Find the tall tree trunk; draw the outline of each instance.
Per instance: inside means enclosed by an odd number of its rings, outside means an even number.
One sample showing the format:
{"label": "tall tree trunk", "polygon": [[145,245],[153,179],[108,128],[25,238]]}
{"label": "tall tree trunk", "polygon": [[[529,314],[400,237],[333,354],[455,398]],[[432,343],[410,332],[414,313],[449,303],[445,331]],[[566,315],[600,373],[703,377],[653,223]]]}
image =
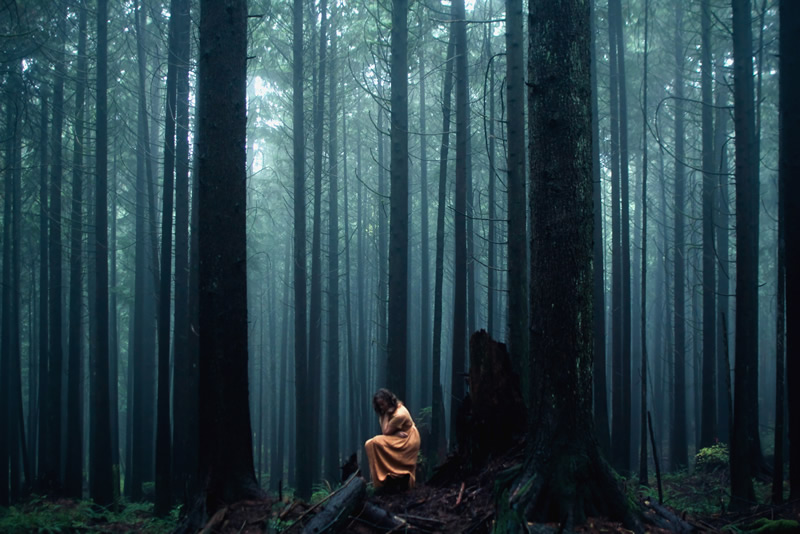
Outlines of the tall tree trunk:
{"label": "tall tree trunk", "polygon": [[455,0],[452,5],[453,30],[455,34],[455,73],[456,147],[455,175],[454,272],[453,332],[451,382],[450,434],[451,444],[455,443],[458,412],[465,394],[465,381],[467,309],[467,239],[466,216],[467,186],[468,118],[469,108],[468,97],[466,20],[464,0]]}
{"label": "tall tree trunk", "polygon": [[48,270],[49,262],[48,258],[47,237],[49,228],[47,179],[48,175],[48,99],[49,93],[44,83],[41,92],[40,148],[39,219],[40,240],[39,245],[39,314],[38,321],[39,331],[38,342],[39,346],[38,363],[38,384],[36,410],[37,414],[37,429],[30,432],[37,445],[36,450],[37,458],[37,484],[40,490],[46,489],[43,484],[49,435],[47,417],[49,407],[47,402],[48,390],[48,355],[49,351],[48,302],[49,287]]}
{"label": "tall tree trunk", "polygon": [[[729,186],[727,148],[727,125],[729,113],[726,108],[728,88],[725,84],[718,83],[715,105],[716,109],[714,147],[714,170],[718,175],[717,192],[715,199],[716,254],[719,273],[717,277],[717,303],[715,311],[716,339],[716,357],[717,429],[718,439],[724,443],[729,443],[730,433],[729,413],[731,408],[729,396],[730,384],[730,365],[728,357],[726,333],[727,329],[721,326],[728,314],[729,274],[730,268],[729,257]],[[715,79],[722,80],[723,58],[717,63]]]}
{"label": "tall tree trunk", "polygon": [[508,295],[508,349],[521,377],[524,399],[529,404],[531,392],[528,382],[530,371],[527,367],[528,363],[529,325],[528,279],[527,220],[525,202],[525,147],[524,100],[525,74],[523,70],[523,39],[522,0],[506,0],[506,95],[508,112],[506,137],[508,146],[507,179],[508,235],[508,277],[507,281]]}
{"label": "tall tree trunk", "polygon": [[[330,481],[340,480],[339,441],[340,416],[339,403],[340,380],[339,343],[339,266],[338,163],[337,128],[337,109],[338,103],[336,93],[337,84],[335,59],[336,53],[336,29],[331,30],[330,80],[329,143],[329,211],[328,244],[328,341],[327,361],[328,377],[327,385],[325,443],[325,478]],[[331,11],[331,22],[335,14],[335,4]]]}
{"label": "tall tree trunk", "polygon": [[621,301],[622,311],[621,345],[622,353],[622,396],[623,402],[620,441],[616,444],[624,449],[620,453],[620,458],[624,460],[624,470],[629,471],[631,463],[630,443],[631,439],[631,408],[632,400],[631,377],[631,334],[632,328],[631,311],[632,307],[631,288],[630,218],[628,134],[627,96],[625,62],[625,41],[623,37],[623,23],[620,0],[613,0],[617,48],[619,95],[619,144],[620,150],[619,155],[621,208],[620,221],[622,285]]}
{"label": "tall tree trunk", "polygon": [[[287,398],[289,391],[287,373],[289,354],[288,339],[289,307],[287,304],[284,308],[281,336],[280,362],[280,372],[278,392],[280,399],[279,403],[276,439],[277,448],[271,459],[270,470],[270,490],[274,492],[278,491],[280,483],[283,479],[284,473],[284,448],[285,438],[289,433],[286,420],[287,404]],[[284,276],[287,281],[291,272],[292,246],[290,241],[286,247],[286,257],[284,265]],[[290,302],[289,283],[284,283],[284,291],[283,302]]]}
{"label": "tall tree trunk", "polygon": [[[12,327],[9,333],[11,340],[10,364],[9,413],[10,430],[11,498],[16,501],[21,500],[23,489],[22,478],[24,474],[26,486],[30,487],[31,473],[27,449],[23,410],[21,364],[21,270],[22,226],[23,221],[21,180],[22,178],[22,123],[24,106],[26,95],[22,84],[17,81],[20,87],[16,97],[16,107],[12,154],[14,163],[12,167],[12,230],[13,248],[11,258],[11,319]],[[21,63],[15,63],[13,77],[19,80],[21,74]]]}
{"label": "tall tree trunk", "polygon": [[[51,143],[52,159],[49,200],[49,285],[49,348],[47,414],[47,439],[45,443],[46,453],[41,473],[44,483],[44,490],[49,493],[62,490],[61,473],[62,469],[61,452],[61,401],[63,358],[62,335],[62,298],[63,294],[62,257],[62,191],[63,167],[62,152],[65,63],[65,38],[61,37],[60,49],[56,54],[56,61],[53,98],[53,123]],[[62,7],[61,11],[60,20],[66,19],[66,7]]]}
{"label": "tall tree trunk", "polygon": [[592,429],[592,331],[592,323],[582,319],[592,315],[592,199],[590,47],[589,4],[581,1],[561,2],[538,0],[531,4],[528,89],[530,146],[531,277],[530,298],[532,324],[530,353],[532,402],[528,417],[528,460],[522,475],[506,492],[499,506],[511,505],[512,492],[523,521],[558,521],[568,530],[582,523],[591,512],[631,523],[627,505],[606,463],[602,461]]}
{"label": "tall tree trunk", "polygon": [[131,351],[133,366],[133,425],[131,431],[131,464],[127,468],[126,493],[133,500],[141,500],[143,496],[142,485],[144,481],[150,480],[153,472],[153,433],[155,429],[153,422],[155,394],[155,356],[152,287],[153,275],[148,272],[153,266],[153,232],[147,228],[148,220],[146,213],[149,204],[148,185],[151,181],[152,173],[145,78],[147,73],[145,16],[141,5],[136,5],[135,20],[137,39],[138,73],[138,101],[136,184],[136,229],[134,297],[134,344]]}
{"label": "tall tree trunk", "polygon": [[407,394],[406,375],[407,346],[408,270],[408,98],[408,52],[407,48],[408,32],[408,0],[392,0],[391,50],[391,102],[390,207],[389,273],[388,288],[387,386],[401,399],[406,399]]}
{"label": "tall tree trunk", "polygon": [[164,171],[162,204],[160,272],[160,286],[158,292],[158,377],[155,476],[155,515],[165,516],[169,511],[171,499],[171,459],[170,376],[170,366],[172,251],[175,165],[176,95],[178,42],[177,27],[177,13],[181,11],[180,0],[172,0],[170,6],[168,45],[168,62],[165,104]]}
{"label": "tall tree trunk", "polygon": [[[308,386],[307,378],[308,370],[306,301],[306,220],[305,175],[304,101],[303,92],[303,0],[294,0],[293,16],[293,154],[294,202],[293,206],[294,220],[294,264],[293,268],[294,292],[295,396],[296,401],[295,414],[295,433],[296,457],[301,458],[309,458],[311,451],[309,437],[306,433],[309,425],[309,418],[313,412],[307,392]],[[303,498],[309,498],[311,494],[312,474],[310,462],[297,462],[296,480],[298,495]]]}
{"label": "tall tree trunk", "polygon": [[688,467],[688,461],[686,421],[685,342],[685,286],[686,282],[685,267],[685,239],[684,232],[685,222],[683,212],[685,208],[685,156],[683,84],[683,75],[684,53],[682,37],[683,7],[683,0],[679,0],[676,4],[675,46],[674,51],[676,64],[675,81],[675,198],[674,204],[675,214],[674,233],[675,237],[674,254],[674,326],[675,330],[674,351],[674,372],[673,391],[674,407],[670,445],[671,466],[674,471]]}
{"label": "tall tree trunk", "polygon": [[212,514],[224,504],[260,495],[255,475],[252,449],[248,383],[246,241],[246,95],[247,5],[245,0],[202,0],[201,4],[198,94],[198,137],[197,142],[199,193],[199,323],[200,341],[199,376],[200,382],[199,421],[215,439],[200,440],[199,455],[201,472],[207,481],[205,500],[207,513]]}
{"label": "tall tree trunk", "polygon": [[75,105],[74,147],[72,183],[70,272],[69,370],[67,404],[67,456],[65,476],[65,486],[66,494],[77,499],[82,499],[83,475],[83,434],[82,375],[81,350],[83,342],[82,333],[82,253],[83,231],[82,224],[83,178],[84,114],[85,88],[88,83],[88,76],[86,56],[87,38],[87,11],[85,3],[81,3],[79,15],[79,34]]}
{"label": "tall tree trunk", "polygon": [[0,506],[7,506],[18,497],[19,483],[19,474],[15,452],[18,448],[18,432],[14,410],[13,365],[12,361],[18,357],[19,322],[13,309],[19,303],[19,299],[15,299],[14,272],[12,256],[18,253],[11,249],[18,249],[19,245],[14,239],[19,213],[15,213],[15,180],[16,168],[21,162],[16,161],[16,144],[21,142],[21,114],[19,94],[22,89],[17,71],[18,67],[14,65],[6,83],[6,104],[5,159],[2,246],[2,339],[0,346],[0,433]]}
{"label": "tall tree trunk", "polygon": [[308,372],[309,383],[306,393],[309,397],[312,409],[309,416],[315,418],[308,421],[309,456],[306,461],[310,464],[312,481],[319,480],[321,460],[320,448],[322,416],[321,392],[322,388],[321,376],[322,360],[322,312],[321,217],[324,116],[325,87],[327,60],[327,0],[321,0],[320,8],[319,60],[316,79],[316,97],[313,108],[314,134],[314,158],[313,162],[314,188],[311,271],[311,279],[309,319]]}
{"label": "tall tree trunk", "polygon": [[758,400],[757,395],[758,373],[758,258],[759,198],[758,167],[756,148],[751,13],[750,0],[733,0],[734,64],[734,113],[736,164],[735,172],[736,194],[736,291],[734,401],[730,462],[731,466],[731,508],[742,509],[750,507],[755,500],[752,478],[758,466],[754,461],[754,450],[760,447],[758,440]]}
{"label": "tall tree trunk", "polygon": [[703,0],[701,7],[702,71],[702,97],[703,101],[702,116],[703,184],[702,190],[703,294],[703,329],[702,417],[700,447],[712,446],[717,436],[716,415],[716,375],[715,288],[714,203],[715,178],[714,169],[712,100],[713,91],[712,82],[711,22],[710,0]]}
{"label": "tall tree trunk", "polygon": [[610,110],[612,205],[612,300],[611,304],[612,324],[612,397],[611,462],[614,467],[624,473],[629,469],[629,426],[626,422],[625,413],[629,413],[629,407],[625,405],[625,377],[623,353],[623,340],[625,333],[623,326],[623,310],[624,306],[621,208],[620,149],[619,77],[618,43],[616,26],[618,22],[615,12],[613,0],[609,0],[609,11],[608,24],[609,38]]}
{"label": "tall tree trunk", "polygon": [[430,252],[429,213],[429,192],[428,173],[426,117],[427,113],[426,94],[426,77],[424,47],[425,49],[424,36],[422,34],[419,49],[419,68],[420,72],[419,91],[420,162],[420,231],[421,235],[420,248],[420,261],[421,267],[420,278],[420,339],[419,352],[422,369],[421,378],[422,398],[422,406],[429,406],[431,402],[430,398],[431,392],[431,338]]}
{"label": "tall tree trunk", "polygon": [[639,464],[639,485],[648,485],[647,464],[647,412],[647,379],[648,375],[647,356],[647,236],[647,207],[648,151],[647,141],[648,85],[648,49],[649,27],[649,0],[645,0],[644,10],[645,8],[644,53],[642,119],[642,185],[641,204],[642,208],[641,267],[641,315],[640,319],[641,333],[641,361],[640,370],[641,376],[640,423],[640,430],[639,443],[640,447]]}
{"label": "tall tree trunk", "polygon": [[388,270],[387,266],[388,258],[388,232],[387,209],[384,201],[388,196],[386,190],[386,170],[385,160],[384,121],[385,113],[383,105],[380,105],[378,112],[378,125],[377,129],[378,147],[378,284],[377,357],[375,372],[376,376],[375,382],[383,387],[388,382],[388,310],[387,306],[388,298]]}
{"label": "tall tree trunk", "polygon": [[598,83],[596,44],[597,34],[595,30],[597,17],[594,2],[590,2],[590,20],[592,37],[590,42],[591,64],[590,69],[592,93],[592,172],[593,194],[593,353],[593,385],[594,423],[596,435],[601,452],[609,458],[611,450],[611,439],[609,431],[609,422],[606,369],[606,321],[605,298],[605,272],[604,263],[605,249],[603,237],[602,172],[602,165],[600,161],[599,128]]}
{"label": "tall tree trunk", "polygon": [[175,14],[177,43],[176,60],[177,79],[176,84],[176,110],[175,189],[175,276],[174,339],[173,409],[172,487],[176,497],[195,494],[196,488],[197,459],[193,445],[197,438],[193,436],[191,428],[197,424],[196,419],[193,369],[196,369],[196,353],[189,352],[190,321],[188,305],[189,297],[189,148],[189,90],[190,48],[190,2],[181,1]]}
{"label": "tall tree trunk", "polygon": [[[781,120],[779,174],[784,186],[783,197],[785,204],[786,294],[790,296],[797,287],[799,267],[797,230],[800,226],[798,222],[798,198],[800,194],[796,177],[800,174],[794,152],[800,144],[800,103],[794,95],[800,82],[800,63],[796,54],[800,32],[800,6],[795,2],[780,0],[780,102],[779,111]],[[786,298],[786,362],[788,406],[788,427],[790,443],[789,456],[790,500],[800,499],[800,420],[800,399],[797,394],[800,381],[800,351],[798,347],[797,327],[799,315],[796,299]]]}
{"label": "tall tree trunk", "polygon": [[[484,37],[486,58],[489,63],[488,70],[488,94],[484,85],[484,115],[486,115],[485,100],[489,99],[487,148],[488,154],[488,250],[487,273],[487,330],[494,339],[501,339],[500,335],[495,330],[497,293],[497,279],[496,272],[499,268],[496,247],[497,234],[495,220],[497,216],[496,209],[496,150],[495,127],[496,114],[495,75],[494,58],[491,45],[490,30],[486,27]],[[490,0],[488,18],[492,17],[492,4]]]}
{"label": "tall tree trunk", "polygon": [[446,451],[446,430],[441,371],[441,356],[444,256],[445,234],[445,213],[447,197],[447,169],[451,116],[451,96],[453,85],[453,74],[455,31],[451,28],[448,42],[446,71],[444,75],[442,112],[443,116],[442,138],[440,146],[436,244],[433,330],[432,367],[432,438],[428,456],[442,461]]}
{"label": "tall tree trunk", "polygon": [[108,189],[107,185],[108,149],[108,108],[107,104],[108,40],[107,34],[108,0],[98,0],[97,15],[97,55],[96,164],[96,209],[95,216],[96,238],[96,275],[97,279],[96,302],[97,326],[97,348],[92,372],[94,395],[94,401],[91,412],[93,421],[90,445],[90,466],[89,475],[90,495],[95,502],[102,506],[110,505],[114,498],[111,456],[110,402],[109,383],[108,276]]}

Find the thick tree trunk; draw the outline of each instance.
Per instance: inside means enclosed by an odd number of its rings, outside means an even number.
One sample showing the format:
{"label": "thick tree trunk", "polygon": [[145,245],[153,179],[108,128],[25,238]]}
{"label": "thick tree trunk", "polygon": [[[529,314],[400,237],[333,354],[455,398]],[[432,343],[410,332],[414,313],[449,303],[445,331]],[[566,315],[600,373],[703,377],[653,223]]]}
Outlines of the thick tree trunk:
{"label": "thick tree trunk", "polygon": [[590,39],[588,3],[580,1],[554,3],[546,0],[532,2],[529,53],[529,122],[531,146],[531,186],[529,200],[531,215],[531,345],[530,349],[532,397],[528,427],[529,460],[522,474],[500,499],[499,528],[520,528],[511,521],[556,521],[568,530],[583,522],[589,515],[601,515],[632,523],[625,500],[605,462],[601,458],[592,428],[592,323],[582,319],[592,315],[592,218]]}
{"label": "thick tree trunk", "polygon": [[223,504],[261,495],[255,478],[251,435],[248,382],[246,242],[246,156],[245,151],[246,107],[247,7],[245,0],[203,0],[201,4],[198,97],[197,169],[199,184],[199,332],[200,336],[199,383],[200,387],[199,420],[212,439],[201,439],[199,443],[200,472],[206,481],[205,510],[211,515]]}
{"label": "thick tree trunk", "polygon": [[758,165],[756,150],[751,14],[750,0],[733,0],[734,64],[734,120],[736,139],[736,167],[735,172],[736,192],[736,291],[734,403],[731,446],[731,507],[741,509],[751,506],[755,501],[752,477],[758,468],[753,451],[760,448],[758,437],[758,400],[757,395],[758,373],[758,258],[759,198]]}

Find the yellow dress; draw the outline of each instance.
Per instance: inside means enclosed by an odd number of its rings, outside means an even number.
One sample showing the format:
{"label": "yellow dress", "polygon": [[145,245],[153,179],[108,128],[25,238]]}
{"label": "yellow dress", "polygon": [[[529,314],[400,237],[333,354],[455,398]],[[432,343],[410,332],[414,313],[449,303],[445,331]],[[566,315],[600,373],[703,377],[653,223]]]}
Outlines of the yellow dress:
{"label": "yellow dress", "polygon": [[[393,414],[386,414],[380,418],[382,434],[370,439],[364,444],[368,458],[371,478],[373,484],[376,488],[382,487],[388,477],[409,476],[409,488],[413,488],[415,484],[416,463],[420,446],[420,436],[407,408],[399,402],[397,407]],[[399,431],[405,432],[408,437],[401,437],[395,433]]]}

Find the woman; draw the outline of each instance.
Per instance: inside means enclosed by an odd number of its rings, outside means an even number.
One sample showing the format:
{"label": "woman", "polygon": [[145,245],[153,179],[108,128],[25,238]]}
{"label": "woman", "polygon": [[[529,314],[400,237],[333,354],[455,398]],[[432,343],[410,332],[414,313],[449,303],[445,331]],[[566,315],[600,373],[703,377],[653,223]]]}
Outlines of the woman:
{"label": "woman", "polygon": [[391,391],[381,388],[373,396],[373,406],[379,418],[382,434],[374,437],[364,444],[368,458],[371,478],[374,488],[380,488],[386,486],[405,486],[412,489],[415,485],[415,478],[417,458],[420,447],[420,436],[408,410]]}

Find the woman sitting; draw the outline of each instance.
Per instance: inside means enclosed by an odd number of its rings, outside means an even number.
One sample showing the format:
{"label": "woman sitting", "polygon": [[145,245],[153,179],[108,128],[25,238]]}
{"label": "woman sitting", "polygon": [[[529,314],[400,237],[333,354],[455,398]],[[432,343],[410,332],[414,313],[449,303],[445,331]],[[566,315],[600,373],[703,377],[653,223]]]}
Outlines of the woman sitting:
{"label": "woman sitting", "polygon": [[368,458],[371,478],[374,488],[386,487],[401,489],[413,488],[415,484],[416,465],[420,444],[420,436],[408,410],[391,391],[381,388],[373,396],[373,407],[379,417],[382,433],[364,443]]}

